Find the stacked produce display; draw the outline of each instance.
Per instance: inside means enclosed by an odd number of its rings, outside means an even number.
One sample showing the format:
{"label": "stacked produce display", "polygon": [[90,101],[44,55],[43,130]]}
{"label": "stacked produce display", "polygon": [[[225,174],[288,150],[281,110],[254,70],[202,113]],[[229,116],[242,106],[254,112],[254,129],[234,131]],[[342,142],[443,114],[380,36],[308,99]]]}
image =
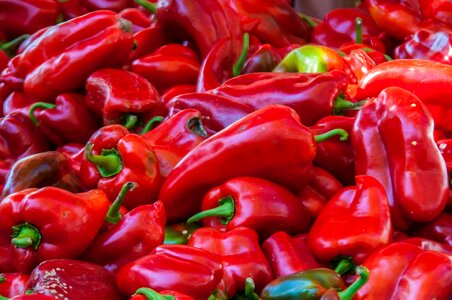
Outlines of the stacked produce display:
{"label": "stacked produce display", "polygon": [[143,0],[0,0],[0,300],[173,299],[177,300],[252,299],[369,299],[451,300],[452,287],[452,2],[447,0],[364,0],[355,7],[334,9],[319,20],[294,9],[296,2],[285,0],[162,0],[154,3]]}

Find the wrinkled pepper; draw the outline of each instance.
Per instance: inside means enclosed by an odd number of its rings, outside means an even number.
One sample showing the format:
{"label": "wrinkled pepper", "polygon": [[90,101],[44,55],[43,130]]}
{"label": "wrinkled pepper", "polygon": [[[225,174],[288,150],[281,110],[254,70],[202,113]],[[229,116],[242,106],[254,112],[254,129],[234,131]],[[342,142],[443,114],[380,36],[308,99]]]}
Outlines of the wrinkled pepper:
{"label": "wrinkled pepper", "polygon": [[228,231],[238,227],[247,227],[255,230],[261,239],[265,239],[276,231],[284,231],[290,234],[300,233],[307,230],[310,223],[310,217],[307,210],[295,195],[281,186],[269,181],[260,178],[252,177],[236,177],[225,182],[221,185],[213,188],[208,191],[203,198],[200,212],[191,217],[186,222],[190,224],[202,220],[203,225],[207,227],[222,228]]}
{"label": "wrinkled pepper", "polygon": [[143,77],[139,75],[125,70],[108,68],[98,70],[90,75],[86,82],[86,86],[87,94],[85,99],[88,107],[98,115],[102,117],[103,125],[120,124],[124,125],[128,129],[132,130],[138,127],[143,127],[153,116],[164,114],[164,107],[159,95],[154,86]]}
{"label": "wrinkled pepper", "polygon": [[214,228],[203,227],[194,231],[190,238],[188,245],[202,249],[218,256],[223,265],[223,279],[225,286],[225,293],[229,298],[235,295],[239,291],[244,291],[246,280],[249,276],[253,279],[255,286],[255,291],[260,292],[266,284],[268,284],[273,278],[270,266],[259,244],[259,238],[255,231],[249,228],[243,227],[238,227],[225,232],[219,230]]}
{"label": "wrinkled pepper", "polygon": [[29,279],[29,274],[19,273],[2,273],[0,276],[0,296],[7,297],[15,297],[13,296],[24,294],[26,290],[26,285]]}
{"label": "wrinkled pepper", "polygon": [[446,205],[448,189],[447,174],[446,166],[433,138],[433,120],[424,105],[414,94],[397,87],[391,87],[383,90],[378,97],[369,100],[357,114],[352,133],[352,142],[355,153],[355,170],[357,175],[368,175],[377,179],[385,188],[391,208],[392,220],[395,227],[401,229],[406,228],[411,221],[424,222],[431,221],[439,215]]}
{"label": "wrinkled pepper", "polygon": [[74,258],[81,254],[89,245],[102,225],[109,203],[105,193],[99,190],[93,190],[83,193],[73,194],[67,191],[53,187],[46,187],[41,189],[31,188],[8,196],[0,202],[0,213],[2,217],[0,228],[1,251],[0,272],[12,271],[29,272],[39,263],[54,258]]}
{"label": "wrinkled pepper", "polygon": [[130,296],[138,289],[144,287],[148,287],[158,292],[166,290],[175,290],[182,293],[197,299],[207,299],[214,291],[223,276],[223,267],[218,256],[201,249],[185,245],[161,245],[156,248],[148,255],[142,257],[122,267],[117,274],[116,282],[122,293]]}

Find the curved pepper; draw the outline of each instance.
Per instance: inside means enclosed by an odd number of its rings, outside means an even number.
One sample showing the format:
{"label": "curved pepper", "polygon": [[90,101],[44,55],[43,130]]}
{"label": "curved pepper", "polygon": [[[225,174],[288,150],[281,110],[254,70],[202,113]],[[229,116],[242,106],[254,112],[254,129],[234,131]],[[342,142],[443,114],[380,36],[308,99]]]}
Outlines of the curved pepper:
{"label": "curved pepper", "polygon": [[369,272],[366,267],[358,266],[355,271],[359,278],[351,285],[346,290],[343,280],[335,271],[324,268],[319,268],[307,270],[291,274],[277,279],[268,284],[262,292],[260,297],[264,300],[278,299],[280,300],[299,299],[314,300],[318,299],[320,300],[324,299],[351,300],[356,293],[369,280]]}
{"label": "curved pepper", "polygon": [[339,70],[347,74],[348,81],[351,83],[357,83],[357,79],[355,75],[352,71],[349,65],[336,50],[325,46],[317,45],[305,45],[288,53],[276,67],[272,72],[288,72],[311,73],[323,73],[334,70]]}
{"label": "curved pepper", "polygon": [[201,249],[185,245],[161,245],[156,248],[148,255],[142,257],[122,267],[117,274],[116,282],[121,291],[127,295],[131,295],[135,293],[137,289],[144,287],[148,287],[158,292],[166,290],[175,290],[197,299],[207,299],[213,292],[223,276],[223,267],[218,256]]}
{"label": "curved pepper", "polygon": [[199,211],[203,197],[210,188],[232,178],[240,176],[252,176],[264,178],[294,189],[303,185],[312,169],[312,161],[315,155],[315,145],[313,136],[307,128],[299,123],[299,119],[294,110],[286,106],[271,105],[250,114],[236,122],[200,144],[184,157],[168,176],[162,187],[158,198],[163,201],[169,222],[184,219]]}
{"label": "curved pepper", "polygon": [[12,91],[4,101],[3,104],[3,114],[6,115],[13,112],[14,111],[20,111],[27,115],[27,108],[33,104],[37,102],[36,99],[33,98],[28,95],[22,91]]}
{"label": "curved pepper", "polygon": [[15,297],[13,296],[24,294],[26,290],[26,285],[29,279],[29,274],[17,273],[4,273],[0,275],[0,297]]}
{"label": "curved pepper", "polygon": [[124,206],[130,209],[145,204],[149,204],[155,202],[161,181],[158,163],[156,155],[152,148],[146,140],[140,136],[135,134],[119,133],[118,136],[109,136],[112,131],[116,135],[115,128],[116,125],[111,125],[102,128],[95,133],[85,147],[85,163],[91,163],[93,167],[97,168],[96,177],[100,175],[97,185],[97,187],[105,192],[110,200],[113,202],[123,186],[127,182],[132,181],[138,184],[137,188],[127,194],[124,201]]}
{"label": "curved pepper", "polygon": [[52,296],[54,300],[55,295],[62,295],[61,298],[74,299],[91,299],[95,294],[95,298],[101,300],[117,300],[124,299],[116,286],[114,276],[109,272],[103,268],[97,265],[79,260],[65,259],[52,259],[44,262],[34,269],[30,276],[30,279],[27,285],[27,290],[32,290],[34,294]]}
{"label": "curved pepper", "polygon": [[358,264],[362,263],[364,259],[380,247],[389,243],[392,237],[392,228],[389,205],[384,187],[375,179],[369,176],[357,176],[356,181],[357,185],[352,187],[345,188],[331,199],[325,206],[315,221],[309,233],[308,240],[310,248],[317,259],[324,262],[328,262],[339,256],[352,257],[354,262]]}
{"label": "curved pepper", "polygon": [[446,205],[448,188],[446,165],[439,151],[433,138],[433,121],[425,106],[414,94],[397,87],[391,87],[383,90],[377,98],[369,100],[357,114],[352,134],[352,141],[355,152],[355,170],[357,175],[368,175],[377,179],[385,188],[391,208],[393,224],[398,228],[405,228],[410,221],[425,222],[431,221],[439,215]]}
{"label": "curved pepper", "polygon": [[201,207],[202,211],[196,214],[187,220],[188,224],[202,220],[205,227],[224,228],[228,231],[238,227],[247,227],[256,231],[260,238],[264,239],[277,231],[284,231],[290,234],[300,233],[308,229],[310,222],[310,218],[308,212],[300,201],[292,193],[281,186],[263,179],[252,177],[236,177],[225,182],[221,185],[213,188],[207,192],[203,199]]}
{"label": "curved pepper", "polygon": [[98,126],[97,121],[85,105],[85,99],[82,95],[71,93],[66,93],[57,96],[54,104],[51,103],[37,102],[30,106],[29,114],[31,119],[35,125],[53,144],[60,145],[71,142],[76,143],[85,143],[93,133],[97,130]]}
{"label": "curved pepper", "polygon": [[[9,247],[9,255],[5,258],[8,264],[0,263],[0,272],[17,270],[29,273],[38,263],[55,258],[75,258],[85,250],[94,238],[103,223],[105,215],[108,209],[109,202],[104,192],[97,190],[92,190],[88,192],[75,194],[55,187],[46,187],[41,189],[31,188],[11,195],[3,199],[0,203],[0,213],[3,219],[0,225],[1,247]],[[7,239],[8,244],[2,244]]]}
{"label": "curved pepper", "polygon": [[391,300],[400,299],[431,299],[446,300],[452,293],[452,260],[450,256],[439,252],[423,250],[417,246],[402,242],[396,242],[388,245],[378,250],[365,260],[363,265],[367,267],[371,274],[369,281],[356,295],[356,299],[364,299],[368,300],[385,299]]}
{"label": "curved pepper", "polygon": [[417,224],[411,231],[411,235],[431,239],[447,245],[452,246],[452,214],[444,212],[434,220],[431,222],[423,224]]}
{"label": "curved pepper", "polygon": [[142,127],[154,116],[164,114],[165,110],[158,93],[154,86],[143,77],[137,74],[121,69],[112,69],[111,68],[98,70],[91,74],[86,81],[86,86],[87,94],[85,99],[88,107],[97,114],[102,116],[104,126],[114,124],[122,124],[128,129],[133,130],[137,127]]}
{"label": "curved pepper", "polygon": [[117,198],[108,211],[106,221],[113,224],[108,230],[99,233],[83,254],[83,258],[102,266],[109,271],[116,272],[124,265],[147,254],[164,241],[164,227],[166,222],[166,218],[162,203],[158,201],[152,204],[146,205],[142,205],[130,211],[125,215],[121,217],[119,214],[119,209],[126,193],[127,189],[131,187],[131,183],[126,183]]}
{"label": "curved pepper", "polygon": [[83,86],[88,76],[97,69],[108,67],[120,67],[127,61],[133,45],[130,22],[120,18],[116,13],[109,11],[95,11],[55,26],[46,31],[21,54],[18,67],[19,73],[25,76],[24,88],[26,92],[40,100],[47,101],[58,94],[75,90]]}
{"label": "curved pepper", "polygon": [[166,44],[170,43],[170,36],[166,35],[165,34],[162,29],[157,22],[153,22],[149,28],[146,28],[135,33],[133,38],[134,42],[134,48],[130,54],[129,61],[132,61],[145,55],[150,54]]}
{"label": "curved pepper", "polygon": [[255,288],[258,293],[261,289],[273,279],[270,266],[259,244],[259,238],[255,231],[249,228],[243,227],[237,227],[226,232],[213,228],[204,227],[194,231],[190,238],[188,245],[202,249],[218,256],[223,265],[223,279],[225,286],[225,291],[228,298],[232,297],[239,291],[244,291],[247,278],[251,277],[255,284]]}

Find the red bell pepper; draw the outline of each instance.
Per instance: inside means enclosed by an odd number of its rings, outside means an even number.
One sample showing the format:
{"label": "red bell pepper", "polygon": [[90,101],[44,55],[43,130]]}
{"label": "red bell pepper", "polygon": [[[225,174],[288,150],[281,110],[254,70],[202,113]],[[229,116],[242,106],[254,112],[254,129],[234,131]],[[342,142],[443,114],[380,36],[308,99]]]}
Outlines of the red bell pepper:
{"label": "red bell pepper", "polygon": [[57,96],[55,103],[36,102],[30,106],[29,115],[34,124],[46,138],[54,144],[59,146],[69,142],[78,143],[86,143],[89,138],[98,128],[98,123],[91,111],[89,111],[85,103],[85,97],[81,95],[73,93],[66,93]]}
{"label": "red bell pepper", "polygon": [[175,291],[163,291],[159,293],[149,288],[140,288],[131,296],[130,300],[164,300],[168,299],[169,300],[195,300],[193,297],[185,295]]}
{"label": "red bell pepper", "polygon": [[402,40],[418,31],[419,30],[424,28],[436,31],[443,29],[452,32],[452,24],[448,24],[436,19],[428,19],[423,14],[418,0],[406,0],[402,1],[386,0],[367,0],[366,3],[369,11],[376,24],[389,35],[399,40]]}
{"label": "red bell pepper", "polygon": [[427,106],[433,117],[435,122],[435,128],[448,131],[452,130],[452,123],[445,121],[450,119],[451,112],[450,105],[445,99],[452,97],[452,66],[433,61],[416,59],[400,59],[386,62],[375,67],[360,81],[357,96],[358,99],[365,99],[371,97],[376,97],[385,87],[396,86],[408,90],[414,94]]}
{"label": "red bell pepper", "polygon": [[[310,215],[313,221],[320,213],[323,209],[326,203],[337,193],[342,190],[343,186],[336,178],[326,171],[318,167],[314,167],[311,175],[306,185],[298,192],[297,196],[302,203],[308,211]],[[324,142],[318,144],[319,148]]]}
{"label": "red bell pepper", "polygon": [[389,243],[392,237],[392,228],[389,205],[384,187],[375,179],[369,176],[356,176],[357,185],[352,187],[347,187],[337,194],[328,202],[315,221],[309,233],[308,240],[310,248],[317,259],[324,262],[328,262],[338,257],[352,257],[355,263],[360,264],[372,253],[377,249]]}
{"label": "red bell pepper", "polygon": [[294,110],[286,106],[272,105],[252,113],[241,119],[200,144],[184,157],[168,176],[162,187],[158,198],[163,201],[169,222],[185,219],[199,211],[203,197],[210,188],[232,178],[242,176],[252,176],[264,178],[294,189],[303,185],[306,181],[312,169],[312,161],[315,156],[315,145],[313,136],[308,129],[299,123],[299,119]]}
{"label": "red bell pepper", "polygon": [[202,121],[205,128],[210,131],[217,132],[232,124],[234,122],[244,117],[255,110],[248,105],[240,103],[236,101],[223,96],[209,93],[187,93],[175,97],[167,103],[168,115],[171,116],[181,111],[188,109],[197,109],[203,116]]}
{"label": "red bell pepper", "polygon": [[26,290],[26,285],[29,278],[29,274],[19,273],[4,273],[0,275],[0,296],[7,297],[15,297],[13,296],[24,294]]}
{"label": "red bell pepper", "polygon": [[12,91],[22,91],[24,87],[24,79],[19,70],[18,71],[18,66],[20,59],[21,55],[17,55],[7,62],[7,67],[2,70],[0,77],[0,82],[2,82],[6,84]]}
{"label": "red bell pepper", "polygon": [[316,260],[308,246],[306,239],[307,235],[303,234],[292,237],[284,231],[279,231],[267,238],[262,244],[262,248],[271,266],[275,278],[278,278],[301,271],[320,267],[320,264]]}
{"label": "red bell pepper", "polygon": [[195,52],[186,46],[175,44],[168,44],[161,47],[154,52],[145,56],[143,56],[133,61],[131,67],[131,71],[144,77],[156,87],[158,91],[162,93],[168,89],[177,85],[188,84],[196,84],[200,68],[197,55]]}
{"label": "red bell pepper", "polygon": [[18,67],[19,73],[25,76],[24,88],[26,92],[40,100],[46,100],[64,92],[72,91],[82,87],[90,74],[99,68],[112,67],[120,67],[127,61],[133,45],[130,22],[120,18],[116,13],[109,11],[96,11],[70,20],[53,27],[45,32],[27,48],[20,56]]}
{"label": "red bell pepper", "polygon": [[188,0],[171,0],[169,1],[159,1],[156,12],[157,22],[161,27],[165,35],[171,36],[175,40],[181,42],[189,40],[194,43],[197,50],[199,51],[201,59],[204,59],[216,42],[224,38],[230,37],[240,38],[242,34],[239,16],[233,11],[228,3],[218,0],[199,0],[195,2]]}
{"label": "red bell pepper", "polygon": [[103,223],[104,217],[108,209],[109,202],[104,192],[97,190],[76,194],[54,187],[46,187],[41,189],[31,188],[11,195],[3,199],[0,203],[0,213],[2,217],[2,223],[0,224],[1,248],[8,248],[7,255],[2,255],[2,260],[0,264],[0,271],[14,271],[29,272],[39,263],[49,259],[58,258],[75,258],[83,252],[94,238]]}
{"label": "red bell pepper", "polygon": [[63,154],[56,151],[47,151],[27,156],[18,160],[13,164],[6,178],[1,198],[28,188],[40,188],[48,186],[52,186],[64,189],[73,192],[80,192],[85,191],[80,179],[77,177],[71,168],[69,158]]}
{"label": "red bell pepper", "polygon": [[26,108],[33,104],[37,101],[22,91],[12,91],[4,101],[3,104],[3,114],[6,115],[13,112],[14,111],[20,111],[27,115],[27,110]]}
{"label": "red bell pepper", "polygon": [[452,188],[451,184],[452,174],[452,139],[443,139],[437,141],[437,145],[446,163],[446,167],[449,175],[448,180],[449,178],[449,192],[447,205],[446,205],[448,209],[452,209]]}
{"label": "red bell pepper", "polygon": [[394,58],[405,59],[423,59],[432,60],[447,64],[452,64],[452,48],[451,33],[440,31],[433,32],[428,30],[423,29],[418,31],[402,44],[395,48],[394,53]]}
{"label": "red bell pepper", "polygon": [[400,241],[407,243],[414,245],[415,245],[423,250],[429,250],[446,254],[450,256],[452,256],[452,246],[429,239],[422,238],[416,237],[412,237],[410,238],[403,239]]}
{"label": "red bell pepper", "polygon": [[[333,137],[317,145],[317,153],[314,161],[315,165],[319,166],[333,175],[344,185],[352,185],[354,181],[354,155],[351,140],[342,141],[338,138]],[[340,128],[351,134],[355,118],[342,116],[326,116],[318,121],[315,125],[311,126],[310,129],[316,135],[325,133],[336,128]]]}
{"label": "red bell pepper", "polygon": [[442,213],[441,215],[431,222],[423,224],[419,224],[412,229],[411,232],[412,235],[430,239],[452,246],[452,214],[448,213]]}
{"label": "red bell pepper", "polygon": [[57,1],[51,0],[23,0],[19,1],[11,0],[0,0],[0,31],[4,32],[11,37],[15,37],[24,34],[30,34],[42,28],[56,24],[59,12]]}
{"label": "red bell pepper", "polygon": [[260,72],[270,72],[279,64],[282,59],[287,53],[282,54],[275,48],[269,44],[264,44],[259,46],[256,50],[249,55],[244,63],[242,73],[244,74]]}
{"label": "red bell pepper", "polygon": [[27,289],[33,291],[33,294],[38,294],[55,297],[57,295],[59,299],[88,299],[93,298],[101,300],[117,300],[124,299],[115,284],[115,278],[111,273],[99,266],[94,264],[82,261],[69,259],[52,259],[44,262],[34,269],[30,276],[30,279],[27,285]]}
{"label": "red bell pepper", "polygon": [[79,0],[69,0],[65,1],[58,1],[59,9],[61,13],[63,16],[64,20],[69,20],[80,16],[85,14],[89,12],[87,8],[83,5],[83,1]]}
{"label": "red bell pepper", "polygon": [[103,266],[108,270],[114,272],[118,271],[120,267],[151,252],[154,248],[163,243],[164,237],[164,230],[166,219],[162,203],[158,201],[153,204],[146,205],[142,205],[130,211],[122,217],[119,212],[122,203],[127,190],[131,190],[137,186],[133,183],[126,183],[115,201],[111,206],[107,214],[106,222],[112,226],[105,231],[99,233],[91,243],[87,250],[82,255],[84,259]]}
{"label": "red bell pepper", "polygon": [[406,228],[410,221],[427,222],[437,217],[445,207],[447,200],[448,187],[446,166],[433,138],[433,121],[425,106],[414,94],[397,87],[391,87],[383,90],[378,97],[369,100],[357,114],[352,134],[352,141],[355,154],[355,170],[357,175],[369,175],[380,181],[385,188],[391,208],[393,224],[398,228]]}
{"label": "red bell pepper", "polygon": [[161,96],[162,101],[166,106],[170,100],[177,96],[188,93],[192,93],[196,91],[196,86],[194,85],[189,84],[187,85],[178,85],[168,89]]}
{"label": "red bell pepper", "polygon": [[87,91],[86,102],[89,108],[97,114],[102,116],[104,126],[112,124],[122,124],[128,129],[134,129],[139,126],[143,126],[154,116],[164,114],[164,107],[159,95],[154,86],[143,77],[137,74],[128,71],[117,69],[101,69],[91,74],[86,81],[86,89]]}
{"label": "red bell pepper", "polygon": [[161,27],[155,22],[148,28],[146,28],[135,33],[133,38],[134,40],[134,47],[132,52],[131,52],[129,60],[132,61],[136,59],[151,53],[155,51],[162,46],[171,42],[170,37],[163,32]]}
{"label": "red bell pepper", "polygon": [[254,280],[256,292],[259,292],[273,279],[271,269],[267,260],[259,244],[259,238],[254,230],[244,227],[238,227],[226,232],[213,228],[204,227],[195,231],[191,236],[188,245],[205,250],[218,256],[223,265],[224,270],[223,277],[226,295],[230,298],[235,295],[237,291],[244,291],[246,279],[250,277]]}
{"label": "red bell pepper", "polygon": [[185,245],[161,245],[156,248],[148,255],[142,257],[124,266],[119,270],[116,280],[118,286],[123,293],[130,296],[138,289],[144,287],[148,287],[153,289],[158,292],[166,290],[174,290],[182,293],[197,299],[207,299],[214,291],[223,276],[223,267],[218,256],[201,249]]}
{"label": "red bell pepper", "polygon": [[307,126],[313,125],[322,118],[333,114],[333,112],[339,113],[343,108],[353,108],[356,104],[350,102],[343,99],[348,82],[345,73],[338,71],[333,71],[328,73],[322,74],[284,73],[260,73],[244,74],[228,80],[216,89],[210,92],[214,94],[223,96],[234,100],[242,104],[248,105],[255,109],[259,109],[272,104],[279,104],[286,105],[293,108],[299,115],[303,124]]}
{"label": "red bell pepper", "polygon": [[132,33],[136,33],[142,30],[151,26],[151,20],[149,16],[147,15],[141,10],[137,8],[130,7],[130,8],[123,9],[123,10],[118,13],[120,17],[129,21],[132,23]]}
{"label": "red bell pepper", "polygon": [[17,111],[9,114],[0,119],[0,159],[8,159],[17,160],[26,156],[48,150],[48,145],[45,139],[35,127],[28,117]]}
{"label": "red bell pepper", "polygon": [[221,185],[210,189],[203,198],[201,207],[202,211],[196,214],[187,220],[188,224],[202,220],[204,226],[222,229],[223,227],[227,232],[238,227],[247,227],[255,230],[261,239],[265,239],[277,231],[284,231],[290,234],[300,233],[307,230],[310,223],[310,217],[307,210],[295,195],[281,186],[269,181],[260,178],[250,177],[236,177],[225,182]]}
{"label": "red bell pepper", "polygon": [[[85,156],[82,162],[80,173],[87,169],[91,169],[91,174],[87,174],[85,178],[90,176],[98,179],[97,187],[105,192],[112,202],[116,197],[125,183],[131,181],[137,183],[138,187],[126,195],[124,202],[124,206],[129,209],[135,208],[140,205],[154,203],[157,199],[157,195],[161,183],[158,162],[155,153],[150,145],[145,139],[138,135],[134,134],[129,134],[125,128],[119,125],[111,125],[100,128],[91,138],[85,147]],[[92,166],[86,166],[86,164],[92,164]],[[97,171],[91,168],[96,167]]]}
{"label": "red bell pepper", "polygon": [[129,7],[133,6],[134,2],[133,0],[80,0],[86,8],[87,8],[91,11],[102,10],[108,10],[118,12]]}
{"label": "red bell pepper", "polygon": [[[366,51],[362,48],[356,47],[357,49],[350,50],[346,48],[347,54],[344,59],[350,67],[353,74],[354,74],[358,81],[362,79],[369,71],[377,65],[376,61],[370,57]],[[383,58],[385,60],[378,62],[381,63],[387,60]],[[352,46],[348,48],[355,48],[355,46]]]}
{"label": "red bell pepper", "polygon": [[371,275],[367,284],[359,291],[355,297],[357,299],[386,299],[390,300],[395,299],[432,299],[445,300],[449,298],[452,293],[452,260],[450,256],[437,252],[423,250],[417,246],[402,242],[390,244],[375,252],[362,264],[369,269]]}
{"label": "red bell pepper", "polygon": [[26,294],[24,295],[19,295],[12,298],[10,299],[13,300],[52,300],[56,298],[52,296],[50,296],[39,294]]}

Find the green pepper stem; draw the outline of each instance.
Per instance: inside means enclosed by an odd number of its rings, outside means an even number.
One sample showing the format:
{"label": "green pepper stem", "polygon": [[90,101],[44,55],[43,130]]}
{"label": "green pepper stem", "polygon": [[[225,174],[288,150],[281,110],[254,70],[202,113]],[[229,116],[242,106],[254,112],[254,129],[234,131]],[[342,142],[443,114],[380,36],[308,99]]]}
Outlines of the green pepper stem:
{"label": "green pepper stem", "polygon": [[0,295],[0,300],[9,300],[11,299]]}
{"label": "green pepper stem", "polygon": [[135,2],[143,7],[153,14],[155,15],[156,13],[157,4],[146,0],[135,0]]}
{"label": "green pepper stem", "polygon": [[164,236],[164,240],[163,244],[187,244],[190,237],[193,232],[200,227],[200,226],[196,224],[192,224],[180,223],[178,224],[174,224],[166,226],[164,232],[165,232]]}
{"label": "green pepper stem", "polygon": [[109,177],[113,176],[117,174],[121,171],[122,167],[122,163],[121,158],[118,152],[114,149],[102,150],[102,155],[93,155],[92,151],[94,145],[90,142],[88,142],[85,147],[85,158],[90,162],[94,163],[98,169],[102,177]]}
{"label": "green pepper stem", "polygon": [[302,13],[298,13],[299,17],[304,21],[311,27],[313,28],[317,27],[318,24],[309,16],[305,14]]}
{"label": "green pepper stem", "polygon": [[249,35],[248,33],[244,33],[243,40],[243,45],[241,53],[235,64],[234,62],[233,69],[233,77],[240,75],[243,69],[244,64],[249,51]]}
{"label": "green pepper stem", "polygon": [[36,251],[41,241],[42,237],[38,229],[34,226],[27,222],[22,224],[11,227],[13,231],[11,243],[15,246],[19,248],[24,248],[33,247]]}
{"label": "green pepper stem", "polygon": [[4,283],[6,280],[5,276],[3,275],[5,274],[0,274],[0,283]]}
{"label": "green pepper stem", "polygon": [[143,295],[145,296],[147,300],[174,300],[175,298],[174,296],[168,295],[163,295],[154,290],[150,288],[143,288],[145,287],[137,289],[134,295]]}
{"label": "green pepper stem", "polygon": [[187,224],[191,224],[196,222],[204,218],[209,217],[221,217],[221,223],[225,225],[229,223],[234,216],[235,210],[235,206],[233,198],[230,196],[226,196],[228,197],[223,198],[218,201],[219,206],[211,209],[200,212],[191,217],[187,220]]}
{"label": "green pepper stem", "polygon": [[202,124],[202,119],[199,117],[192,117],[187,123],[187,128],[193,133],[198,136],[205,137],[209,136],[208,135]]}
{"label": "green pepper stem", "polygon": [[161,116],[156,116],[147,122],[143,129],[141,133],[142,135],[148,132],[156,127],[162,122],[164,118]]}
{"label": "green pepper stem", "polygon": [[106,216],[106,222],[111,223],[109,224],[114,224],[118,223],[121,219],[120,210],[122,204],[128,191],[131,191],[135,189],[139,185],[134,182],[126,182],[122,187],[115,200],[109,208],[109,209]]}
{"label": "green pepper stem", "polygon": [[366,267],[362,266],[358,266],[355,271],[359,278],[352,283],[347,289],[338,293],[341,300],[351,300],[356,293],[360,288],[366,284],[369,278],[369,271]]}
{"label": "green pepper stem", "polygon": [[17,47],[25,40],[31,35],[27,34],[24,34],[8,42],[4,43],[0,45],[0,49],[4,51],[8,56],[13,57],[14,55],[14,49]]}
{"label": "green pepper stem", "polygon": [[339,115],[345,110],[359,110],[367,101],[368,100],[364,100],[359,102],[352,102],[344,99],[342,95],[339,95],[335,100],[333,106],[333,114],[335,115]]}
{"label": "green pepper stem", "polygon": [[353,262],[351,257],[344,257],[340,259],[335,268],[335,272],[342,276],[348,272],[355,267],[355,264]]}
{"label": "green pepper stem", "polygon": [[138,117],[137,115],[128,113],[123,116],[124,121],[123,126],[127,129],[129,130],[136,126],[136,125],[138,122]]}
{"label": "green pepper stem", "polygon": [[259,300],[259,296],[254,292],[255,290],[255,285],[254,281],[252,277],[247,277],[245,283],[245,298],[249,300]]}
{"label": "green pepper stem", "polygon": [[35,102],[30,108],[29,112],[29,116],[33,124],[37,127],[39,127],[39,122],[34,114],[36,109],[40,108],[45,109],[51,109],[56,107],[56,105],[51,103],[41,102]]}
{"label": "green pepper stem", "polygon": [[356,44],[361,44],[363,43],[362,26],[363,22],[362,18],[358,17],[355,20],[355,31],[356,37],[355,35]]}
{"label": "green pepper stem", "polygon": [[343,129],[339,128],[335,129],[334,129],[322,134],[316,135],[315,134],[314,138],[317,143],[325,141],[334,136],[340,136],[340,141],[345,141],[347,140],[349,135],[348,132]]}

